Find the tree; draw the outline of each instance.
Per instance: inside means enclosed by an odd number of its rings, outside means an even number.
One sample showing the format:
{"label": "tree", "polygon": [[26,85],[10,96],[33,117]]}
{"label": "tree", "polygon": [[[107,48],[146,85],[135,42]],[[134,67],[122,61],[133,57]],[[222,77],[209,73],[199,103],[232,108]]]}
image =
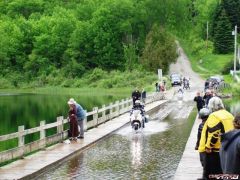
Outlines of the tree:
{"label": "tree", "polygon": [[21,15],[25,17],[26,18],[28,18],[31,14],[35,12],[39,12],[42,13],[44,9],[44,2],[41,0],[30,0],[32,1],[26,0],[17,0],[10,2],[7,6],[7,10],[9,15],[15,17],[15,16],[19,16]]}
{"label": "tree", "polygon": [[233,40],[231,23],[229,20],[225,10],[223,6],[220,6],[220,14],[216,20],[216,27],[214,27],[214,35],[213,39],[214,43],[214,49],[216,53],[224,54],[229,53],[233,51]]}
{"label": "tree", "polygon": [[21,50],[23,38],[23,34],[17,25],[15,24],[11,21],[7,19],[3,21],[0,20],[0,68],[1,73],[4,74],[8,72],[8,70],[16,70],[21,69],[22,63],[21,54],[22,54]]}
{"label": "tree", "polygon": [[223,0],[222,3],[227,15],[228,16],[232,26],[230,27],[234,28],[235,25],[239,25],[237,26],[240,27],[240,1],[238,0]]}
{"label": "tree", "polygon": [[165,74],[168,70],[169,66],[171,63],[176,61],[176,56],[177,58],[176,51],[176,45],[172,36],[166,32],[163,28],[156,25],[155,24],[147,36],[145,46],[142,57],[141,58],[141,62],[145,68],[156,73],[159,68],[163,69],[163,71]]}

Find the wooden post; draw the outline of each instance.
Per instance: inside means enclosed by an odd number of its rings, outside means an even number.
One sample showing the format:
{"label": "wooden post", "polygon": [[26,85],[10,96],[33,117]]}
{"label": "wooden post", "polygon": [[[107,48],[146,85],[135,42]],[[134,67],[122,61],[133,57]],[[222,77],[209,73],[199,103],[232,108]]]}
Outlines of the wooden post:
{"label": "wooden post", "polygon": [[124,99],[122,99],[121,102],[120,110],[120,114],[124,113],[125,111],[124,107],[125,109],[124,104]]}
{"label": "wooden post", "polygon": [[98,125],[98,107],[94,107],[93,110],[95,113],[93,115],[94,126],[97,127]]}
{"label": "wooden post", "polygon": [[129,104],[128,108],[129,110],[132,106],[133,108],[133,102],[131,98],[129,98]]}
{"label": "wooden post", "polygon": [[25,142],[24,133],[24,126],[19,126],[18,129],[19,134],[18,139],[18,144],[20,156],[22,159],[24,155],[24,146]]}
{"label": "wooden post", "polygon": [[103,110],[104,109],[102,112],[102,117],[103,121],[106,121],[106,111],[105,106],[106,108],[105,103],[104,105],[102,105]]}
{"label": "wooden post", "polygon": [[57,117],[57,123],[58,121],[57,129],[57,133],[59,137],[59,141],[62,142],[63,142],[64,137],[63,136],[63,120],[64,120],[63,116],[59,116],[61,117]]}
{"label": "wooden post", "polygon": [[42,145],[41,145],[44,150],[46,146],[46,138],[45,140],[46,136],[46,132],[44,128],[45,124],[45,121],[40,121],[40,138]]}
{"label": "wooden post", "polygon": [[85,110],[86,115],[84,119],[84,123],[83,121],[84,125],[84,131],[87,131],[88,128],[87,123],[87,110]]}
{"label": "wooden post", "polygon": [[110,115],[109,113],[110,116],[110,120],[113,116],[113,103],[110,103]]}
{"label": "wooden post", "polygon": [[120,113],[119,112],[120,107],[119,106],[119,101],[117,101],[115,102],[116,106],[116,113],[115,111],[116,115],[117,117]]}

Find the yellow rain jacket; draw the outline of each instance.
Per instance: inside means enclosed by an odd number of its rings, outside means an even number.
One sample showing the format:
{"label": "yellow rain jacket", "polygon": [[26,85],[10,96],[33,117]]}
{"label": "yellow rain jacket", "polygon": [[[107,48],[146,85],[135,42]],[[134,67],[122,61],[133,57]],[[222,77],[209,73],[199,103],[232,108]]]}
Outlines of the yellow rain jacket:
{"label": "yellow rain jacket", "polygon": [[199,152],[205,152],[205,148],[209,148],[210,149],[214,152],[219,152],[220,146],[220,136],[221,134],[231,130],[234,129],[233,125],[233,121],[234,119],[233,115],[224,109],[220,109],[222,110],[219,110],[210,114],[202,130],[200,142],[198,149]]}

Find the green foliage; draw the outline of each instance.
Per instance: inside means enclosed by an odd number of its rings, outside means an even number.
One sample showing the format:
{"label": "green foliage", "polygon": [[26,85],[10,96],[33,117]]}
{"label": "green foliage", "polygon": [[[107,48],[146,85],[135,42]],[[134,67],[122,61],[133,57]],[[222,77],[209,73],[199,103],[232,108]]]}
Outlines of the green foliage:
{"label": "green foliage", "polygon": [[171,63],[176,61],[177,54],[176,53],[176,45],[174,41],[174,38],[161,27],[154,25],[152,29],[147,36],[146,40],[146,44],[143,53],[143,57],[142,55],[141,61],[144,67],[149,70],[157,73],[157,69],[161,68],[165,74],[167,72],[170,64]]}
{"label": "green foliage", "polygon": [[7,79],[3,77],[0,77],[0,88],[4,89],[8,88],[12,88],[13,87],[10,81]]}
{"label": "green foliage", "polygon": [[[140,59],[148,59],[160,58],[156,65],[164,68],[164,72],[166,72],[169,64],[174,61],[175,56],[175,45],[170,33],[186,35],[190,28],[188,20],[188,5],[190,0],[83,0],[74,1],[58,0],[52,0],[48,1],[40,0],[13,0],[9,1],[0,1],[0,68],[1,74],[11,82],[10,84],[17,87],[22,86],[40,87],[48,85],[57,85],[66,87],[97,86],[111,87],[143,85],[145,78],[152,82],[153,75],[146,76],[143,74],[139,75],[143,80],[136,79],[133,83],[134,76],[129,75],[129,71],[136,75],[136,71],[147,73],[144,68],[151,69],[146,60],[143,68],[139,64]],[[164,28],[160,30],[160,36],[155,31],[155,36],[162,39],[157,43],[151,43],[150,36],[154,34],[153,32],[149,33],[155,23],[159,24]],[[21,74],[21,78],[14,80],[8,74],[10,73],[17,75]],[[123,71],[130,80],[130,84],[127,83],[121,74]],[[68,82],[67,78],[74,80],[72,83]],[[108,78],[108,72],[110,72],[112,79]]]}
{"label": "green foliage", "polygon": [[221,6],[217,7],[221,10],[218,10],[220,13],[216,20],[216,27],[214,27],[214,37],[213,35],[214,41],[214,47],[215,52],[222,54],[225,54],[233,51],[233,37],[231,33],[232,31],[231,24],[226,13],[225,9]]}
{"label": "green foliage", "polygon": [[26,18],[28,18],[32,13],[36,13],[37,12],[42,13],[44,9],[43,4],[45,3],[41,0],[30,0],[32,1],[26,0],[16,0],[9,3],[6,8],[7,12],[8,15],[13,17],[16,16],[21,16],[21,15],[25,17]]}
{"label": "green foliage", "polygon": [[137,50],[137,46],[134,44],[127,44],[129,45],[124,45],[124,57],[126,62],[125,67],[126,69],[131,71],[137,66],[139,62],[138,61]]}
{"label": "green foliage", "polygon": [[239,28],[240,26],[240,1],[238,0],[223,0],[222,3],[228,17],[230,21],[232,26],[231,26],[233,29],[236,24]]}

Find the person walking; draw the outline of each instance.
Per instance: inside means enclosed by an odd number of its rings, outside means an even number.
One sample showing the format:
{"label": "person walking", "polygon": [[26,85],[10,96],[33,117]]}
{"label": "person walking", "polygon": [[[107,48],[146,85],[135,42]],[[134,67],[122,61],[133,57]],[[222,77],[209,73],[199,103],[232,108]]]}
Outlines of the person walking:
{"label": "person walking", "polygon": [[80,133],[78,137],[78,138],[83,139],[84,137],[84,120],[86,116],[86,112],[85,111],[80,104],[79,104],[72,98],[70,98],[68,102],[69,105],[75,108],[76,108],[76,113],[78,124],[80,128]]}
{"label": "person walking", "polygon": [[234,130],[228,132],[222,135],[222,142],[221,140],[222,145],[220,149],[220,154],[221,166],[224,174],[236,175],[235,178],[240,179],[240,114],[236,115],[233,122],[234,128]]}
{"label": "person walking", "polygon": [[159,92],[159,85],[157,81],[155,84],[156,93],[157,92]]}
{"label": "person walking", "polygon": [[144,104],[145,104],[146,96],[146,92],[144,88],[143,87],[141,94],[141,99]]}
{"label": "person walking", "polygon": [[195,103],[196,101],[196,107],[197,105],[198,112],[203,108],[205,103],[201,95],[200,96],[200,92],[197,92],[196,96],[194,98]]}
{"label": "person walking", "polygon": [[208,89],[207,88],[205,95],[204,94],[203,98],[205,102],[206,108],[208,105],[209,101],[213,96],[212,91]]}
{"label": "person walking", "polygon": [[234,119],[233,115],[224,109],[224,106],[222,100],[218,97],[212,97],[209,101],[209,102],[208,106],[210,111],[212,112],[209,116],[203,127],[203,129],[201,135],[200,143],[198,149],[199,153],[205,153],[204,168],[205,174],[207,179],[213,179],[208,176],[210,176],[214,174],[222,174],[222,171],[220,162],[219,151],[221,143],[220,142],[220,134],[227,132],[233,129],[233,119]]}

